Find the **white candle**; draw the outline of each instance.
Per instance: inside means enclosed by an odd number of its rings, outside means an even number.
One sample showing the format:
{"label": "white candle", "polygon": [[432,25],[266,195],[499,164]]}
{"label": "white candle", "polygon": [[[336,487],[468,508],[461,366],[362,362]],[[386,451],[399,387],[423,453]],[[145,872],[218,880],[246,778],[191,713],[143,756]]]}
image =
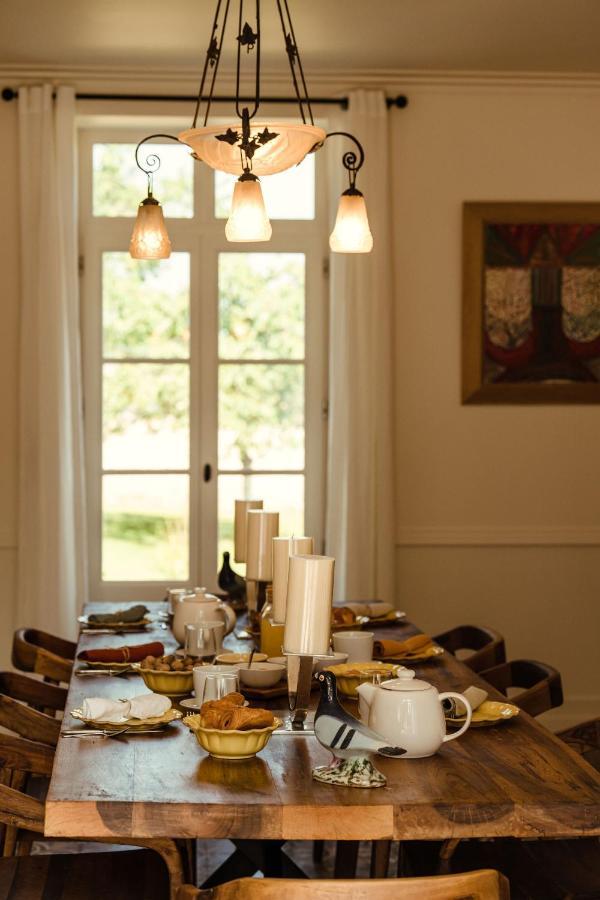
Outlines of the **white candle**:
{"label": "white candle", "polygon": [[263,500],[235,500],[234,535],[234,560],[237,562],[246,562],[247,517],[247,512],[251,509],[263,509]]}
{"label": "white candle", "polygon": [[314,542],[312,537],[275,537],[273,541],[273,622],[281,624],[285,622],[289,561],[290,556],[312,554],[314,553]]}
{"label": "white candle", "polygon": [[272,539],[278,535],[279,525],[279,513],[260,510],[248,510],[247,515],[246,563],[246,578],[257,581],[271,582],[273,576],[272,553]]}
{"label": "white candle", "polygon": [[301,655],[326,655],[329,651],[333,592],[334,558],[312,555],[290,556],[289,565],[287,603],[284,639],[284,652]]}

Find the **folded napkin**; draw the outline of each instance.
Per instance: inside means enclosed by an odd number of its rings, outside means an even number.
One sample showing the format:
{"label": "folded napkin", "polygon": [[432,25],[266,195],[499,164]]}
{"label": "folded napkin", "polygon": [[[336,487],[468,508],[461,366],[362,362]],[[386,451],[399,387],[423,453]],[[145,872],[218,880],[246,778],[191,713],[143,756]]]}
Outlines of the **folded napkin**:
{"label": "folded napkin", "polygon": [[143,660],[147,656],[153,656],[158,657],[164,655],[164,645],[160,642],[154,642],[131,646],[125,646],[114,648],[101,648],[81,651],[76,658],[88,662],[101,662],[105,663],[116,662],[138,662]]}
{"label": "folded napkin", "polygon": [[123,610],[119,610],[113,613],[92,614],[88,615],[88,624],[95,624],[133,623],[141,620],[149,611],[146,606],[139,604]]}
{"label": "folded napkin", "polygon": [[[474,712],[488,697],[488,693],[484,690],[475,686],[471,686],[460,693],[466,698],[470,705]],[[442,701],[443,708],[446,715],[451,718],[461,718],[465,716],[467,711],[465,704],[458,700],[451,698],[447,698]]]}
{"label": "folded napkin", "polygon": [[121,724],[131,718],[143,719],[162,715],[171,708],[171,701],[167,697],[152,693],[139,695],[129,700],[114,700],[99,697],[93,698],[88,698],[83,701],[82,708],[84,718],[99,723]]}
{"label": "folded napkin", "polygon": [[374,642],[373,655],[374,659],[383,659],[399,657],[405,657],[422,653],[424,650],[433,645],[433,641],[428,635],[420,634],[409,638],[403,641],[387,640],[378,640]]}
{"label": "folded napkin", "polygon": [[170,709],[172,705],[171,701],[168,697],[154,693],[147,693],[135,697],[130,700],[129,718],[133,718],[144,719],[163,715]]}
{"label": "folded napkin", "polygon": [[349,602],[344,605],[351,610],[356,615],[362,615],[377,618],[384,616],[391,612],[394,608],[392,604],[381,601],[366,601],[362,602]]}
{"label": "folded napkin", "polygon": [[105,698],[95,697],[97,698],[88,698],[83,701],[82,710],[84,718],[100,723],[122,724],[129,718],[130,702],[125,700],[113,700]]}

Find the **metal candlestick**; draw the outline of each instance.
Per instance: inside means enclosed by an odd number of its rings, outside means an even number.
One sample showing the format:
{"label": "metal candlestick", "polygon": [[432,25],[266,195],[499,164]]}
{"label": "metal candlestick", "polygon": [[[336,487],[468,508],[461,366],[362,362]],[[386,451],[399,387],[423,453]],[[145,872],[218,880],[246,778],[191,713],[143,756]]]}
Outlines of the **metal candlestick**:
{"label": "metal candlestick", "polygon": [[254,640],[260,633],[260,614],[266,601],[266,592],[269,582],[263,581],[258,581],[246,578],[246,591],[248,618],[248,627],[235,633],[237,638],[243,640]]}
{"label": "metal candlestick", "polygon": [[301,731],[305,729],[305,723],[310,703],[310,698],[313,667],[313,656],[301,656],[289,654],[287,658],[288,691],[289,707],[292,714],[289,718],[289,724],[292,730]]}

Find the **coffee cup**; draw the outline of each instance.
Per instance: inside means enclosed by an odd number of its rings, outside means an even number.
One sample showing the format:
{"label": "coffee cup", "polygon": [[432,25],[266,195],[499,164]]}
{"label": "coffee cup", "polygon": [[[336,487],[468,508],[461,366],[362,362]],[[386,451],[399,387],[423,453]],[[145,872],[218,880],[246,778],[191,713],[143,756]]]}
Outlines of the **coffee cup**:
{"label": "coffee cup", "polygon": [[347,661],[350,663],[371,661],[373,656],[374,633],[363,631],[344,631],[333,633],[332,638],[335,652],[348,653]]}

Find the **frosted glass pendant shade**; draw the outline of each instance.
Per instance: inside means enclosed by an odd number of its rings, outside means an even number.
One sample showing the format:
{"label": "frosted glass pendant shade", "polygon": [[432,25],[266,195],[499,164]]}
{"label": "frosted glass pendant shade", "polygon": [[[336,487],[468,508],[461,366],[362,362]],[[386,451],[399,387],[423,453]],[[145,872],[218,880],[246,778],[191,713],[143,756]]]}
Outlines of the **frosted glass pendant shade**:
{"label": "frosted glass pendant shade", "polygon": [[226,225],[225,233],[228,240],[232,242],[257,242],[270,240],[272,232],[272,227],[267,214],[259,181],[254,175],[244,174],[235,184],[234,188],[231,213]]}
{"label": "frosted glass pendant shade", "polygon": [[161,205],[152,197],[147,197],[138,208],[137,217],[130,241],[129,250],[131,257],[135,259],[165,259],[171,256],[171,244],[164,220]]}
{"label": "frosted glass pendant shade", "polygon": [[[251,127],[251,137],[257,137],[266,129],[271,134],[276,134],[273,138],[258,146],[252,158],[252,169],[254,174],[258,176],[273,174],[286,170],[300,163],[316,144],[324,141],[327,135],[323,129],[313,125],[270,122],[253,123]],[[238,122],[228,127],[226,125],[189,129],[180,133],[177,138],[190,147],[196,157],[214,169],[231,174],[241,175],[243,171],[242,155],[237,143],[231,144],[216,137],[229,131],[237,133],[240,126]]]}
{"label": "frosted glass pendant shade", "polygon": [[367,253],[371,251],[373,246],[373,240],[369,225],[364,197],[360,192],[354,189],[350,189],[341,195],[334,228],[329,241],[330,248],[333,252],[350,253]]}

